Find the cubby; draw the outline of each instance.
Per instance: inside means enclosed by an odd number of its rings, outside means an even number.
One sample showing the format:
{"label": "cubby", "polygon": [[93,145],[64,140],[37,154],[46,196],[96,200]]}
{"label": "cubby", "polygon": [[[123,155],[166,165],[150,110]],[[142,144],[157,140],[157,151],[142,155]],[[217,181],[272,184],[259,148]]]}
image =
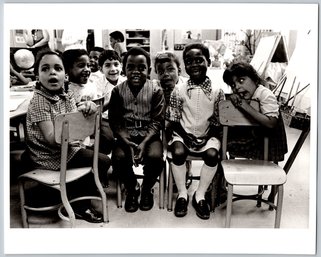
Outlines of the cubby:
{"label": "cubby", "polygon": [[126,32],[126,47],[128,51],[130,48],[138,46],[143,48],[144,49],[148,52],[150,52],[150,30],[137,29],[133,30],[127,29]]}

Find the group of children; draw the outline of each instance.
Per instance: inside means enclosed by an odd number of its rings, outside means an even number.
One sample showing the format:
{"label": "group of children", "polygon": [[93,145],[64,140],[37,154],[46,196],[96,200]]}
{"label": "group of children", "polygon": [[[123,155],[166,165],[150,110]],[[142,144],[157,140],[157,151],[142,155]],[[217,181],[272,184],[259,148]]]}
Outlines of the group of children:
{"label": "group of children", "polygon": [[[201,43],[194,43],[186,46],[183,52],[183,59],[188,79],[180,76],[181,69],[179,60],[176,55],[170,52],[163,52],[156,55],[154,65],[158,80],[150,80],[151,64],[151,57],[144,49],[137,47],[129,49],[122,58],[115,51],[95,48],[88,54],[85,50],[73,49],[65,51],[62,55],[49,51],[43,52],[36,61],[35,69],[38,79],[27,115],[27,149],[32,163],[37,167],[59,170],[60,147],[54,143],[53,120],[56,115],[77,110],[89,115],[98,109],[92,101],[100,97],[104,98],[100,153],[98,166],[101,179],[103,183],[107,181],[107,171],[110,166],[126,188],[125,211],[131,212],[151,210],[154,203],[153,188],[164,166],[162,131],[165,131],[168,150],[172,153],[172,170],[178,193],[174,211],[175,216],[182,217],[187,214],[189,198],[186,186],[186,161],[187,155],[201,156],[204,161],[200,174],[200,180],[192,199],[192,204],[198,217],[205,220],[210,217],[209,205],[205,199],[205,194],[216,172],[220,157],[221,138],[218,108],[218,103],[225,98],[224,92],[214,84],[207,75],[207,70],[210,65],[209,49]],[[250,115],[267,128],[272,136],[274,130],[284,130],[275,97],[267,88],[263,87],[256,72],[249,64],[235,63],[225,70],[223,79],[233,90],[232,102]],[[83,166],[88,165],[93,152],[89,147],[73,147],[68,158],[68,167]],[[76,206],[75,211],[77,217],[92,222],[101,222],[102,216],[90,206],[90,202],[82,202],[81,206]],[[270,156],[272,161],[280,161],[287,151],[285,133],[283,133],[283,145],[272,148],[275,154]],[[94,179],[89,177],[78,183],[87,183],[86,186],[74,186],[74,190],[81,194],[86,190],[93,192],[90,182]],[[133,165],[143,164],[144,179],[140,186],[134,173]],[[260,112],[254,110],[247,102],[253,98],[260,100]],[[258,147],[248,152],[260,151]],[[111,152],[111,161],[108,156]]]}

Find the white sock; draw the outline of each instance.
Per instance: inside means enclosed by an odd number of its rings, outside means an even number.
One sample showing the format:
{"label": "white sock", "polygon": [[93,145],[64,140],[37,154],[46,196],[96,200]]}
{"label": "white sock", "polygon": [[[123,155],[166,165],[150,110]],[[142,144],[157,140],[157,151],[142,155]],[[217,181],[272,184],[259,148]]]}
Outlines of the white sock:
{"label": "white sock", "polygon": [[196,189],[195,199],[196,197],[196,202],[198,202],[205,199],[205,195],[206,191],[211,183],[214,177],[217,170],[217,165],[213,167],[208,166],[204,163],[201,169],[200,174],[200,179],[197,190]]}
{"label": "white sock", "polygon": [[185,181],[186,183],[186,167],[184,162],[184,164],[179,166],[172,163],[171,162],[171,166],[173,175],[178,191],[178,197],[182,197],[186,199],[187,199],[187,191]]}

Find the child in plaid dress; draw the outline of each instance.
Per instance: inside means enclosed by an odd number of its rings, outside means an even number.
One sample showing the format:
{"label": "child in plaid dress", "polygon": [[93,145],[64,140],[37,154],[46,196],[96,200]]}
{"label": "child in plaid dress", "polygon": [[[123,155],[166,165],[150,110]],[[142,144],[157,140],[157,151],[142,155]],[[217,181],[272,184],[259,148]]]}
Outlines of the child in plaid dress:
{"label": "child in plaid dress", "polygon": [[[269,155],[268,157],[270,161],[278,162],[284,160],[284,155],[288,152],[286,135],[283,120],[279,110],[279,106],[276,98],[270,89],[263,86],[263,82],[254,68],[248,63],[238,62],[240,63],[232,63],[225,71],[223,75],[223,79],[225,83],[232,87],[233,93],[230,97],[230,99],[234,105],[254,118],[264,128],[251,128],[243,127],[235,129],[231,128],[228,145],[228,151],[232,157],[242,157],[256,159],[263,159],[264,150],[262,137],[267,134],[269,138]],[[257,100],[259,103],[260,111],[256,110],[249,105],[249,100]]]}
{"label": "child in plaid dress", "polygon": [[[26,124],[27,131],[26,136],[26,140],[27,150],[25,154],[31,162],[33,167],[60,171],[60,166],[61,152],[60,145],[56,144],[54,136],[54,119],[58,114],[80,111],[85,115],[90,115],[98,110],[96,106],[92,101],[83,101],[77,106],[71,92],[64,90],[65,71],[62,60],[59,54],[51,51],[39,52],[39,54],[34,67],[35,73],[39,76],[39,80],[36,84],[33,97],[29,105],[27,113]],[[73,168],[91,166],[94,151],[76,146],[72,146],[68,154],[67,168]],[[68,195],[80,196],[81,195],[96,195],[96,189],[93,174],[91,173],[77,181],[70,183]],[[90,200],[86,200],[74,204],[75,213],[77,217],[93,223],[102,222],[102,215],[92,208]],[[107,171],[110,165],[110,159],[105,155],[99,153],[98,162],[98,167],[100,178],[104,183],[107,179]]]}

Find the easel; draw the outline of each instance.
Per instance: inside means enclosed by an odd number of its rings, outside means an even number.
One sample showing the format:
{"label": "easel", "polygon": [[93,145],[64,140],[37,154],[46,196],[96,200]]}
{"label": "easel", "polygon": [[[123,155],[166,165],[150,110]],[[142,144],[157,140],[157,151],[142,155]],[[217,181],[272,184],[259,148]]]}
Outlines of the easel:
{"label": "easel", "polygon": [[285,45],[285,40],[283,36],[278,34],[272,36],[262,37],[259,42],[258,46],[252,59],[250,63],[256,70],[261,77],[264,78],[265,73],[270,62],[288,62],[288,54],[287,49]]}

